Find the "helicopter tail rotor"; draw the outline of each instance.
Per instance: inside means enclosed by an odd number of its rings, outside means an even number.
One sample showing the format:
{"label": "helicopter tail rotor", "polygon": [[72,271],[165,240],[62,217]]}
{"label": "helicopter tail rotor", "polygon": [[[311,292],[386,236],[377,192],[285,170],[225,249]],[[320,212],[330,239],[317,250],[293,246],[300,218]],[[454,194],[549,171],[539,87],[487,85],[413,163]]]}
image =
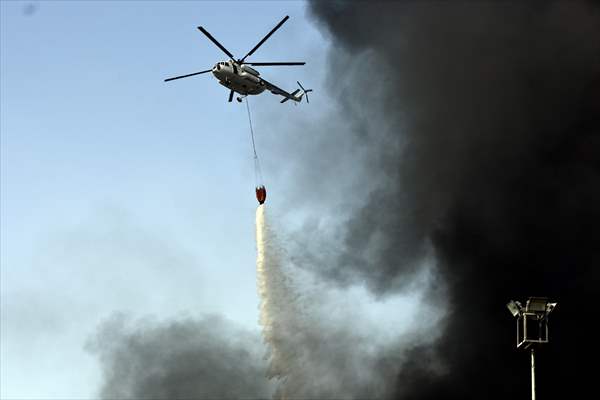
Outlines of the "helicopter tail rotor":
{"label": "helicopter tail rotor", "polygon": [[299,86],[301,90],[299,96],[298,96],[300,101],[305,94],[306,96],[306,102],[309,103],[308,93],[313,91],[313,89],[305,89],[299,81],[297,81],[297,83]]}

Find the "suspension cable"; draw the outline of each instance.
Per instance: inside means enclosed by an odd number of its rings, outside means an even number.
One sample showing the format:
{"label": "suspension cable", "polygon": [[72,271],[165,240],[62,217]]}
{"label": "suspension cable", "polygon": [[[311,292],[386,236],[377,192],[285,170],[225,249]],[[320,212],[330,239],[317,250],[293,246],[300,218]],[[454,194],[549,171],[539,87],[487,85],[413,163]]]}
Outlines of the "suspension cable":
{"label": "suspension cable", "polygon": [[253,127],[250,110],[249,106],[248,97],[245,97],[248,117],[250,129],[254,158],[255,176],[255,180],[256,186],[263,185],[263,180],[262,171],[259,159],[257,155],[255,143]]}
{"label": "suspension cable", "polygon": [[259,158],[257,156],[254,137],[253,127],[250,110],[249,106],[248,97],[245,98],[246,102],[246,105],[248,117],[250,128],[254,157],[255,159]]}

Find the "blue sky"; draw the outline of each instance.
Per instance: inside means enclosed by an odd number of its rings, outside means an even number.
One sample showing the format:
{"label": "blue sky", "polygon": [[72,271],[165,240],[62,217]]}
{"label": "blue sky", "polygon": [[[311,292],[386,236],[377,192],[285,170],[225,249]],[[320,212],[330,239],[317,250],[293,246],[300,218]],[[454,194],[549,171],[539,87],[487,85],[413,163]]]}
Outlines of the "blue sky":
{"label": "blue sky", "polygon": [[[165,318],[186,314],[220,313],[241,324],[258,330],[255,273],[253,168],[248,125],[243,104],[227,103],[228,93],[210,74],[164,84],[166,77],[207,69],[226,57],[195,28],[202,24],[234,54],[242,56],[286,14],[291,18],[254,56],[255,61],[308,61],[307,67],[265,68],[260,72],[278,86],[293,90],[297,79],[315,88],[320,73],[306,57],[323,56],[327,45],[305,15],[305,4],[301,2],[8,2],[1,2],[1,202],[2,398],[89,398],[97,388],[99,376],[95,359],[82,348],[99,323],[114,311]],[[266,113],[279,104],[276,96],[266,94],[250,101],[256,112],[257,149],[261,153],[262,132],[269,129]],[[277,106],[282,118],[288,113],[306,113],[307,107]],[[269,200],[278,208],[275,191],[269,193]],[[277,175],[264,168],[265,180]],[[33,3],[34,14],[24,12]]]}
{"label": "blue sky", "polygon": [[[328,94],[333,82],[325,84],[328,41],[307,16],[305,2],[215,2],[105,1],[25,2],[1,1],[0,113],[1,244],[1,332],[0,398],[95,398],[100,380],[98,361],[84,347],[101,322],[115,312],[162,319],[217,313],[249,329],[259,331],[255,268],[254,215],[255,210],[253,161],[245,105],[227,102],[228,92],[209,74],[164,84],[163,79],[209,68],[226,57],[195,28],[201,24],[235,55],[242,56],[286,14],[291,19],[253,55],[253,61],[307,61],[306,67],[261,67],[261,73],[274,84],[292,91],[297,80],[314,89],[310,104],[279,104],[279,98],[268,93],[251,98],[258,152],[262,160],[270,212],[290,229],[316,221],[325,231],[340,205],[359,201],[344,194],[353,191],[351,174],[343,170],[335,183],[318,182],[322,168],[334,168],[335,160],[325,160],[318,165],[305,165],[302,154],[322,144],[339,150],[340,160],[355,151],[327,137],[326,119],[335,108]],[[355,287],[349,296],[364,296],[364,315],[377,323],[385,335],[399,320],[380,317],[387,307],[408,307],[411,299],[385,305],[366,297]],[[325,200],[298,183],[312,180]],[[342,308],[343,293],[333,291],[329,296]]]}

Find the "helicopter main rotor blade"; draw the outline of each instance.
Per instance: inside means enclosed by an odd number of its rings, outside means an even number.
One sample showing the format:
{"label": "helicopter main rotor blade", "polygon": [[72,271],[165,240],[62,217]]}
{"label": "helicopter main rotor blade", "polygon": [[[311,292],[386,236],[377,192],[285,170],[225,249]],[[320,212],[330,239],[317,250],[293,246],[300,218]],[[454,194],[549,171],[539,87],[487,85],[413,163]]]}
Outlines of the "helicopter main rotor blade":
{"label": "helicopter main rotor blade", "polygon": [[189,74],[175,77],[165,79],[164,81],[166,82],[174,80],[188,77],[200,74],[202,74],[213,71],[210,69],[208,70],[202,71]]}
{"label": "helicopter main rotor blade", "polygon": [[286,15],[262,40],[247,54],[239,61],[243,62],[246,58],[254,53],[270,36],[286,22],[288,18],[290,17]]}
{"label": "helicopter main rotor blade", "polygon": [[235,91],[231,90],[229,95],[228,102],[232,102],[233,97],[234,93],[234,92]]}
{"label": "helicopter main rotor blade", "polygon": [[246,64],[254,66],[287,66],[304,65],[307,63],[303,62],[245,62],[242,64]]}
{"label": "helicopter main rotor blade", "polygon": [[226,54],[232,59],[236,58],[222,45],[207,31],[201,26],[197,28],[203,33],[218,47]]}

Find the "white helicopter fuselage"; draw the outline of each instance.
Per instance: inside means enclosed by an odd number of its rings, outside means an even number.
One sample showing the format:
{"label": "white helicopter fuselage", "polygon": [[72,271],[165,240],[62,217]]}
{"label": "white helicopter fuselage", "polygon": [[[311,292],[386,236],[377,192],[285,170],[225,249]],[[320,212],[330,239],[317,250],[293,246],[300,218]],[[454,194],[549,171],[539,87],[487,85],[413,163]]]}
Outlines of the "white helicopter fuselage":
{"label": "white helicopter fuselage", "polygon": [[234,91],[244,96],[247,95],[257,95],[266,90],[266,83],[259,77],[260,73],[246,64],[239,65],[232,60],[216,63],[212,70],[212,73],[219,82],[221,84],[229,89]]}

